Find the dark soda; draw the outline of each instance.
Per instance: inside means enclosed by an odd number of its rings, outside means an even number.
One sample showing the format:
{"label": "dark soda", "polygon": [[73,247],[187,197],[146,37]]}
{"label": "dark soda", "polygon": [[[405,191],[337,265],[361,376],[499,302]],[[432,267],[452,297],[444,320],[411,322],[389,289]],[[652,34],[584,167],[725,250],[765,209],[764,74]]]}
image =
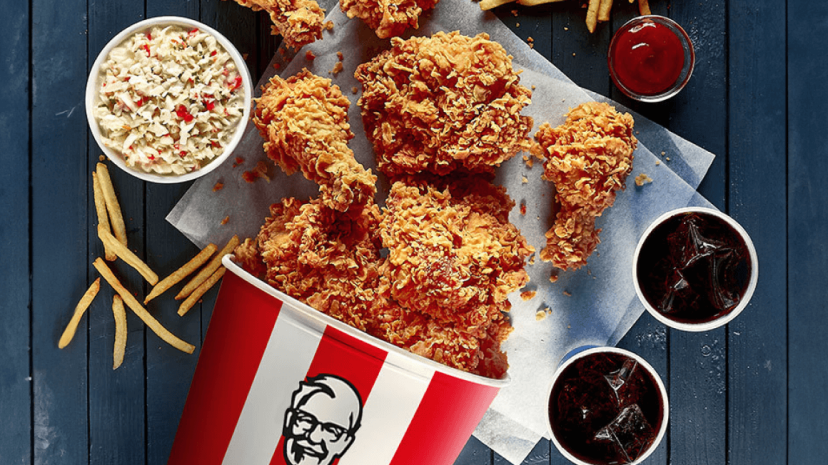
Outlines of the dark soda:
{"label": "dark soda", "polygon": [[637,264],[637,273],[640,288],[648,303],[661,314],[675,321],[683,323],[702,323],[712,321],[734,310],[746,293],[750,279],[751,260],[746,243],[740,234],[724,220],[712,214],[694,212],[675,215],[656,227],[642,245]]}
{"label": "dark soda", "polygon": [[648,450],[656,439],[664,417],[663,402],[657,382],[649,372],[634,359],[623,354],[611,352],[598,352],[584,356],[565,368],[554,384],[549,401],[549,418],[553,433],[559,444],[577,458],[587,463],[605,465],[632,463]]}

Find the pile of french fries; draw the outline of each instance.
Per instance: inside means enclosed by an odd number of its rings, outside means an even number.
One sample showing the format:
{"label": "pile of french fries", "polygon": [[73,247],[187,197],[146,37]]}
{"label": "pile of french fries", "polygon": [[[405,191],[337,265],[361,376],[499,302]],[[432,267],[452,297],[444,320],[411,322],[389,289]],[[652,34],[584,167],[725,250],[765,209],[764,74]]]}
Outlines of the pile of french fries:
{"label": "pile of french fries", "polygon": [[[586,24],[590,33],[594,32],[598,22],[604,22],[609,21],[611,8],[614,0],[589,0],[586,19]],[[481,0],[479,3],[481,10],[486,11],[505,4],[514,2],[524,6],[534,6],[543,4],[560,2],[564,0]],[[649,6],[648,0],[638,0],[640,15],[648,15],[652,14]],[[630,4],[636,0],[628,0]]]}
{"label": "pile of french fries", "polygon": [[[165,342],[182,351],[191,354],[195,347],[172,334],[151,315],[129,290],[124,287],[106,263],[119,258],[137,271],[153,288],[144,301],[144,305],[163,293],[207,263],[195,277],[191,279],[174,299],[183,301],[178,310],[179,317],[185,315],[205,293],[224,276],[225,269],[220,262],[224,255],[232,252],[239,243],[239,238],[235,235],[218,254],[214,256],[217,248],[214,244],[209,244],[183,266],[159,282],[158,275],[128,248],[124,219],[106,165],[99,162],[93,174],[93,193],[98,221],[97,234],[103,244],[105,261],[98,256],[92,264],[115,291],[112,307],[116,330],[113,357],[113,369],[117,369],[123,362],[127,337],[125,304],[153,331]],[[58,343],[61,350],[71,342],[81,319],[100,289],[100,276],[92,284],[80,299],[71,318]]]}

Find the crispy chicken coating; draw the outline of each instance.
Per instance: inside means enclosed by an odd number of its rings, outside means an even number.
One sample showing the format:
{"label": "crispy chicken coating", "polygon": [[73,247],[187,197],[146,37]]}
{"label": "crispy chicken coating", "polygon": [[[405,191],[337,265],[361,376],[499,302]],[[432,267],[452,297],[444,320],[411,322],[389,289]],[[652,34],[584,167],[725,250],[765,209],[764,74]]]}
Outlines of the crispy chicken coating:
{"label": "crispy chicken coating", "polygon": [[516,227],[509,222],[508,215],[514,204],[502,187],[496,186],[479,176],[448,181],[408,178],[394,183],[387,200],[387,208],[381,224],[382,243],[389,251],[383,274],[389,278],[391,296],[403,306],[432,317],[439,323],[457,326],[477,337],[483,337],[491,323],[502,317],[502,304],[510,293],[523,287],[530,279],[524,269],[525,261],[534,251]]}
{"label": "crispy chicken coating", "polygon": [[358,67],[355,76],[362,84],[363,93],[359,101],[367,137],[373,144],[380,170],[392,177],[404,174],[416,174],[426,170],[441,176],[460,168],[473,172],[491,172],[494,167],[530,146],[527,136],[533,125],[532,118],[520,115],[521,110],[530,103],[531,91],[519,84],[519,76],[512,67],[511,56],[485,33],[472,37],[451,33],[438,32],[431,37],[417,37],[406,40],[392,38],[392,48]]}
{"label": "crispy chicken coating", "polygon": [[264,10],[268,13],[273,23],[272,32],[275,35],[279,34],[283,36],[286,45],[297,50],[303,46],[322,38],[323,23],[325,15],[325,10],[321,8],[315,0],[234,0],[240,5],[251,8],[255,11]]}
{"label": "crispy chicken coating", "polygon": [[486,325],[466,327],[462,318],[442,323],[431,316],[403,306],[390,295],[393,284],[385,270],[389,263],[381,256],[380,213],[376,205],[371,204],[359,211],[339,212],[326,207],[318,198],[305,203],[289,198],[271,206],[271,216],[267,218],[256,239],[248,239],[235,250],[236,260],[247,270],[262,277],[275,288],[310,305],[320,311],[379,338],[418,354],[455,368],[495,378],[502,377],[508,366],[506,357],[499,347],[512,329],[503,312],[509,309],[508,300],[495,304]]}
{"label": "crispy chicken coating", "polygon": [[358,17],[364,21],[369,27],[375,31],[378,37],[382,39],[399,36],[409,27],[418,28],[418,19],[422,12],[432,9],[440,0],[340,0],[340,8],[350,18]]}
{"label": "crispy chicken coating", "polygon": [[353,151],[346,144],[354,136],[350,129],[347,113],[350,102],[342,93],[339,86],[332,85],[331,80],[314,75],[306,69],[286,80],[274,75],[257,101],[253,121],[265,141],[264,148],[268,156],[289,175],[300,168],[306,178],[319,184],[322,199],[325,205],[339,211],[347,211],[352,204],[362,205],[371,202],[376,191],[376,176],[355,160]]}
{"label": "crispy chicken coating", "polygon": [[633,118],[627,113],[622,114],[606,103],[587,102],[569,111],[565,124],[555,128],[544,122],[535,136],[546,159],[544,166],[544,179],[554,182],[560,207],[555,224],[546,234],[547,244],[540,255],[543,260],[552,262],[554,266],[564,270],[576,269],[586,264],[587,257],[594,251],[600,241],[595,226],[595,218],[614,203],[617,191],[625,188],[625,180],[632,170],[633,154],[638,142],[633,133]]}

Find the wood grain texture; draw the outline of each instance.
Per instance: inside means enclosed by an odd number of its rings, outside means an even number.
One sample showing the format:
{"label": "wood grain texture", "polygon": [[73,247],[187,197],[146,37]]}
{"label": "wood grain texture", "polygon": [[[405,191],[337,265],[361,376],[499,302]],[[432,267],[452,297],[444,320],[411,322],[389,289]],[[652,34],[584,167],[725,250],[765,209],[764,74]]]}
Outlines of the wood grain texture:
{"label": "wood grain texture", "polygon": [[[786,106],[785,31],[785,6],[781,3],[758,4],[750,1],[738,0],[729,3],[729,91],[728,154],[729,190],[728,211],[750,234],[759,255],[759,282],[749,307],[729,325],[728,363],[729,371],[728,395],[729,463],[735,465],[762,463],[786,463],[787,406],[785,401],[787,392],[787,304],[784,291],[786,287],[786,233],[785,170],[786,132],[783,124]],[[808,463],[804,460],[789,463]]]}
{"label": "wood grain texture", "polygon": [[[139,463],[145,460],[144,433],[145,429],[144,354],[144,324],[131,312],[127,310],[127,326],[128,334],[124,362],[117,371],[112,371],[113,359],[115,324],[111,308],[114,292],[108,284],[103,284],[94,309],[89,314],[89,352],[88,356],[89,390],[89,463],[104,465],[120,462]],[[88,69],[105,46],[114,36],[143,16],[143,5],[130,2],[107,2],[90,9],[88,15]],[[124,215],[129,249],[135,251],[139,257],[144,258],[143,235],[144,228],[142,183],[107,161],[114,188]],[[94,207],[91,176],[102,152],[89,132],[88,169],[86,174],[88,223],[87,238],[89,244],[87,261],[91,262],[105,253],[95,230],[97,224]],[[109,265],[126,288],[143,296],[144,282],[140,275],[119,260]],[[90,280],[100,275],[91,267],[88,276]]]}
{"label": "wood grain texture", "polygon": [[787,256],[788,338],[788,463],[822,463],[828,455],[828,443],[824,439],[828,424],[828,404],[823,386],[828,385],[828,341],[824,333],[828,319],[828,288],[825,284],[828,279],[828,221],[828,192],[824,187],[824,174],[828,168],[825,148],[828,138],[819,107],[828,97],[824,83],[828,77],[828,63],[822,58],[828,41],[828,3],[797,0],[789,0],[787,12],[788,140],[787,174],[788,252]]}
{"label": "wood grain texture", "polygon": [[[31,127],[32,213],[32,339],[34,462],[39,464],[88,463],[87,344],[88,316],[82,320],[78,332],[70,345],[61,351],[57,347],[57,341],[77,302],[90,283],[88,279],[87,242],[87,143],[83,99],[86,76],[86,1],[68,0],[58,9],[49,1],[34,0],[32,4],[32,121],[37,123]],[[101,301],[95,300],[89,312],[99,312]]]}
{"label": "wood grain texture", "polygon": [[[675,97],[658,105],[669,115],[666,125],[671,130],[716,154],[716,158],[699,188],[699,192],[720,209],[726,209],[727,125],[727,49],[721,35],[725,30],[726,8],[717,2],[691,3],[673,2],[668,15],[685,29],[693,42],[696,53],[696,66],[691,79],[683,91]],[[670,397],[672,401],[670,456],[675,463],[725,463],[727,459],[727,395],[727,335],[725,327],[703,333],[690,333],[674,330],[670,330]]]}
{"label": "wood grain texture", "polygon": [[30,244],[29,187],[30,178],[29,163],[29,17],[28,2],[16,2],[6,6],[6,11],[0,18],[0,27],[4,32],[0,37],[0,50],[4,50],[0,63],[0,82],[8,84],[0,95],[0,147],[4,148],[1,157],[6,167],[0,171],[0,233],[0,257],[5,269],[0,285],[0,378],[0,418],[14,420],[0,422],[0,463],[27,464],[31,462],[31,382],[29,366],[30,344],[30,273],[29,248]]}

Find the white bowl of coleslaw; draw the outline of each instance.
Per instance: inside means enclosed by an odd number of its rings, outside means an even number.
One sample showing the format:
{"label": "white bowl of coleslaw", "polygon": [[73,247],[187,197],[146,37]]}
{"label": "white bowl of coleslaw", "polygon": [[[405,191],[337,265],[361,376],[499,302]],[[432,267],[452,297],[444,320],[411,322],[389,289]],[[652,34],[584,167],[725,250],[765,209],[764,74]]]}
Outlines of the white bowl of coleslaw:
{"label": "white bowl of coleslaw", "polygon": [[103,48],[93,65],[87,82],[85,102],[88,122],[97,143],[111,161],[125,171],[143,180],[159,183],[176,183],[188,181],[207,174],[226,160],[241,140],[250,115],[253,86],[249,72],[242,57],[229,40],[213,29],[199,22],[186,18],[168,16],[147,19],[134,24],[117,35]]}

